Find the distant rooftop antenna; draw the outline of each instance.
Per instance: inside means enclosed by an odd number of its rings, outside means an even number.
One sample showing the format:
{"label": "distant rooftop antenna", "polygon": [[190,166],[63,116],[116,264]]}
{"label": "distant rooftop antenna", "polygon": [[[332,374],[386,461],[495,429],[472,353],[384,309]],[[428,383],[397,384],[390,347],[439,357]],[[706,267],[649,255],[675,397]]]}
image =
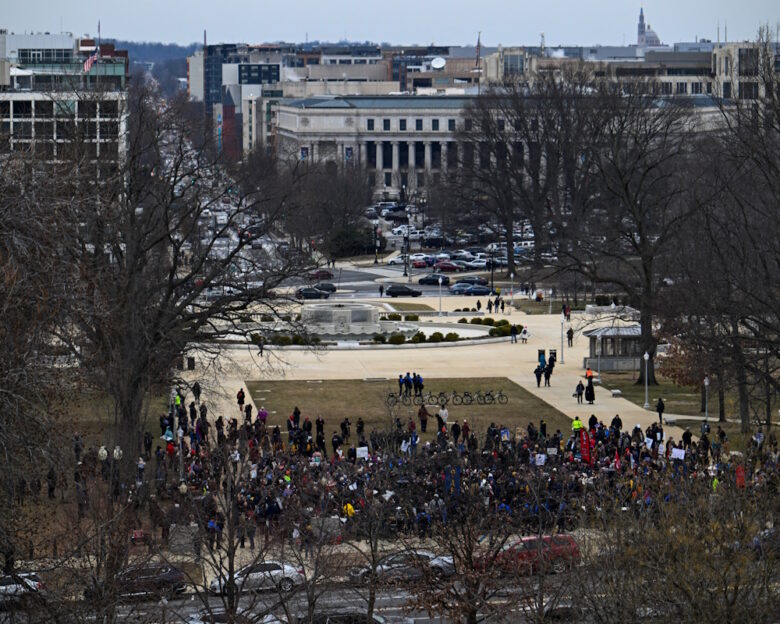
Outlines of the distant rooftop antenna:
{"label": "distant rooftop antenna", "polygon": [[541,40],[540,43],[540,53],[544,55],[545,49],[545,34],[542,32],[540,35]]}

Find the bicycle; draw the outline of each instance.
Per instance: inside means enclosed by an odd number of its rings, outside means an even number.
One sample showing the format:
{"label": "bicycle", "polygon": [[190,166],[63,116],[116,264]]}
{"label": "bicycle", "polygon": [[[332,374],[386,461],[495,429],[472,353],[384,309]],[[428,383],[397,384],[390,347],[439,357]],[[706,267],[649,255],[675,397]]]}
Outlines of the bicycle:
{"label": "bicycle", "polygon": [[418,397],[421,401],[415,404],[422,405],[423,401],[428,405],[438,405],[442,406],[446,405],[449,400],[449,398],[445,392],[441,392],[436,394],[429,392],[422,396]]}
{"label": "bicycle", "polygon": [[493,394],[494,399],[500,404],[503,405],[507,404],[509,400],[508,396],[504,394],[502,390],[499,390],[494,396]]}
{"label": "bicycle", "polygon": [[412,398],[406,394],[400,395],[390,392],[386,398],[386,402],[389,407],[393,407],[399,403],[401,403],[406,406],[412,406]]}
{"label": "bicycle", "polygon": [[452,394],[452,401],[454,405],[470,405],[474,402],[474,398],[470,392],[466,391],[461,395],[454,391]]}

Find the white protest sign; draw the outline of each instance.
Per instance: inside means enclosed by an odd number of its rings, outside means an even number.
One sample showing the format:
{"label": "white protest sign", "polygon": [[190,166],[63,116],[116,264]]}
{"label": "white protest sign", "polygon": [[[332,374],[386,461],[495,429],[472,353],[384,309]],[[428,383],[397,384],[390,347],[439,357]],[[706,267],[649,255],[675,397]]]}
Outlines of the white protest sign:
{"label": "white protest sign", "polygon": [[671,458],[674,459],[684,460],[685,456],[685,450],[683,449],[673,448],[671,452]]}
{"label": "white protest sign", "polygon": [[648,438],[650,437],[646,438],[645,439],[645,445],[648,447],[652,447],[653,443],[653,442],[652,438]]}
{"label": "white protest sign", "polygon": [[546,449],[547,453],[547,455],[552,456],[556,456],[558,453],[558,449],[554,447],[552,447]]}
{"label": "white protest sign", "polygon": [[546,460],[546,455],[542,454],[537,454],[535,458],[536,464],[538,466],[542,466],[545,464]]}
{"label": "white protest sign", "polygon": [[357,447],[356,452],[356,457],[359,459],[368,459],[369,454],[368,453],[368,449],[367,445],[362,447]]}

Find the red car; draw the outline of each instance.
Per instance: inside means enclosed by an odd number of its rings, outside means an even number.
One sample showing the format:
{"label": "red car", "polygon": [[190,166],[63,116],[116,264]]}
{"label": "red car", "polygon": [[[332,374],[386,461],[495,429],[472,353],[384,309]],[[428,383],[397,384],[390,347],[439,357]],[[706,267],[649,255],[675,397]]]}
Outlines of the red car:
{"label": "red car", "polygon": [[580,560],[580,553],[578,545],[572,536],[563,534],[555,536],[526,537],[509,544],[496,556],[495,565],[505,572],[518,574],[530,574],[540,570],[547,572],[563,572],[578,564]]}
{"label": "red car", "polygon": [[452,262],[444,260],[436,263],[433,268],[437,271],[444,272],[458,272],[461,268],[460,266]]}
{"label": "red car", "polygon": [[421,260],[417,259],[419,260],[414,260],[412,263],[412,267],[415,268],[427,268],[427,263],[423,260]]}
{"label": "red car", "polygon": [[329,269],[321,268],[314,271],[309,274],[309,278],[313,280],[320,281],[333,279],[333,273]]}

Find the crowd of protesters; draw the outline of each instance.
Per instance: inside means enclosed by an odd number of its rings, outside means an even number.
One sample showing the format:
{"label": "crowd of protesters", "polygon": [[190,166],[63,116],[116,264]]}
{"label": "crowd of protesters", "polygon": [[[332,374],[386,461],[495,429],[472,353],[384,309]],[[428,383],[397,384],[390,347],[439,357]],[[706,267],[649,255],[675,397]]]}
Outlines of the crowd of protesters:
{"label": "crowd of protesters", "polygon": [[[676,479],[706,479],[708,487],[778,487],[778,449],[775,435],[758,431],[747,454],[737,457],[730,454],[728,438],[720,426],[715,433],[703,425],[696,441],[689,430],[677,441],[665,436],[662,425],[625,427],[618,414],[607,425],[592,415],[586,423],[575,417],[570,431],[549,431],[544,420],[522,427],[492,422],[485,432],[474,431],[467,421],[451,420],[445,406],[432,415],[423,404],[418,413],[421,433],[426,431],[428,420],[436,419],[435,439],[421,444],[415,419],[396,418],[391,428],[368,430],[359,415],[353,431],[349,417],[332,427],[319,415],[314,421],[295,406],[282,426],[268,422],[268,414],[262,405],[254,416],[242,389],[237,396],[238,409],[235,417],[218,417],[212,427],[199,391],[187,406],[183,391],[172,393],[170,411],[160,417],[160,436],[145,435],[143,456],[138,458],[135,484],[121,484],[110,453],[102,455],[102,477],[110,481],[117,497],[126,488],[137,494],[148,487],[161,498],[186,492],[212,503],[203,521],[210,548],[218,544],[226,518],[213,502],[213,494],[224,488],[228,474],[237,479],[232,513],[238,525],[241,542],[253,547],[256,530],[267,531],[292,503],[321,516],[340,516],[348,521],[380,497],[397,511],[394,529],[418,531],[423,537],[451,514],[465,493],[475,494],[487,513],[507,513],[534,520],[547,513],[551,529],[566,527],[575,511],[602,504],[604,496],[637,509],[655,503],[655,496]],[[74,440],[74,453],[84,463],[83,442]],[[144,477],[153,458],[152,480]],[[332,431],[330,448],[325,442],[328,430]]]}

